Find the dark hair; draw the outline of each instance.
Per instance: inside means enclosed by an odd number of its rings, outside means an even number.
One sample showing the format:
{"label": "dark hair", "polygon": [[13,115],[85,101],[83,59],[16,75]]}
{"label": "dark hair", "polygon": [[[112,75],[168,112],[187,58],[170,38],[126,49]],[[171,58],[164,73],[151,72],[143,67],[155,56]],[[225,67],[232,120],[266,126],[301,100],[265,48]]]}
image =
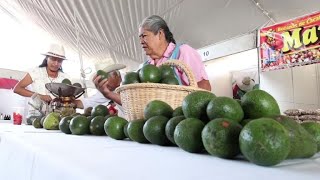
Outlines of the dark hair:
{"label": "dark hair", "polygon": [[[42,62],[38,67],[41,67],[39,68],[43,67],[47,67],[48,63],[47,65],[47,61],[49,57],[50,56],[46,56]],[[60,66],[59,71],[63,72],[62,66],[61,68]]]}
{"label": "dark hair", "polygon": [[164,32],[166,40],[169,44],[171,42],[175,44],[176,44],[176,42],[173,36],[173,35],[164,19],[163,20],[160,16],[154,15],[153,15],[144,19],[140,26],[147,29],[155,34],[156,34],[162,29]]}

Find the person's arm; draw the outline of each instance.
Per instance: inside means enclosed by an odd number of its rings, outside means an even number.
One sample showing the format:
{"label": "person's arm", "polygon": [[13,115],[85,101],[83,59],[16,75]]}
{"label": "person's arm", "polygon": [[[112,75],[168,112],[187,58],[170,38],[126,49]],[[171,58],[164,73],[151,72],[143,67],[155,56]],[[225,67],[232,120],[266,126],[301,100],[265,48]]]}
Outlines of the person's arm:
{"label": "person's arm", "polygon": [[121,101],[120,94],[110,91],[108,92],[102,93],[103,95],[109,99],[113,100],[115,102],[120,105],[122,105]]}
{"label": "person's arm", "polygon": [[83,98],[78,100],[74,100],[74,104],[75,103],[77,108],[84,109],[88,108],[89,107],[94,107],[100,104],[104,104],[109,102],[110,100],[104,96],[101,92],[98,92],[92,96],[85,98]]}
{"label": "person's arm", "polygon": [[180,50],[179,60],[180,60],[189,66],[189,67],[193,73],[197,82],[198,87],[206,90],[211,91],[211,87],[210,82],[209,82],[207,73],[206,73],[204,65],[201,59],[201,57],[197,51],[188,45],[184,44],[185,45],[181,45],[179,50]]}
{"label": "person's arm", "polygon": [[[30,97],[37,92],[33,92],[25,88],[33,82],[31,77],[29,73],[27,73],[24,78],[17,83],[13,90],[13,92],[22,96],[26,97]],[[49,102],[53,99],[48,95],[43,95],[39,94],[41,100],[48,102]]]}
{"label": "person's arm", "polygon": [[120,105],[122,105],[120,95],[117,93],[110,91],[108,85],[108,79],[105,79],[101,81],[100,82],[101,76],[96,76],[96,74],[93,78],[93,82],[98,90],[107,98],[114,101],[115,102]]}
{"label": "person's arm", "polygon": [[197,83],[199,88],[205,89],[206,90],[211,91],[211,86],[209,80],[206,80],[204,79],[198,82]]}

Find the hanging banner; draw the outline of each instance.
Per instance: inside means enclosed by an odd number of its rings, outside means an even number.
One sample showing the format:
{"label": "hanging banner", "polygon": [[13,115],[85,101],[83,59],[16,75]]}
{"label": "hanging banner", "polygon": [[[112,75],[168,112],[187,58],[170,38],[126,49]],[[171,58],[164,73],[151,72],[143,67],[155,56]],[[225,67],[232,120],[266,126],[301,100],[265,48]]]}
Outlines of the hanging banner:
{"label": "hanging banner", "polygon": [[260,52],[261,70],[266,71],[289,68],[296,66],[301,66],[320,62],[320,12],[312,14],[282,23],[260,29]]}

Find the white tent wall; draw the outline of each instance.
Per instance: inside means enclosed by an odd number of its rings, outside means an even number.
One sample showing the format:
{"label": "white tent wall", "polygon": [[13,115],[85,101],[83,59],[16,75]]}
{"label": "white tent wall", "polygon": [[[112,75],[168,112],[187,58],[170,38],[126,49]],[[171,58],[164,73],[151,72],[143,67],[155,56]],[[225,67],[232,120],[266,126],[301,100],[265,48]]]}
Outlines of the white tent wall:
{"label": "white tent wall", "polygon": [[[310,109],[320,109],[320,65],[317,64],[310,65],[266,72],[260,73],[260,89],[265,90],[273,96],[277,101],[280,107],[281,112],[283,112],[287,109],[293,108]],[[232,73],[236,71],[243,71],[258,70],[258,56],[257,49],[253,49],[248,51],[243,52],[211,60],[205,62],[206,70],[208,73],[209,79],[212,86],[212,92],[219,96],[223,96],[232,97]]]}
{"label": "white tent wall", "polygon": [[25,76],[26,72],[22,71],[13,70],[9,69],[0,68],[0,78],[9,78],[13,79],[20,80]]}
{"label": "white tent wall", "polygon": [[[277,101],[280,107],[281,112],[283,112],[287,109],[293,108],[310,109],[320,109],[320,65],[318,64],[306,65],[308,66],[295,67],[282,70],[277,70],[260,73],[260,89],[265,90],[273,96]],[[250,50],[231,55],[209,60],[205,62],[206,70],[208,73],[210,82],[212,86],[212,92],[219,96],[223,96],[232,97],[232,73],[242,71],[252,71],[250,70],[258,71],[258,49],[252,49]],[[237,44],[234,38],[232,43],[223,43],[226,44]],[[215,48],[215,46],[207,48]],[[215,45],[220,47],[220,44]],[[230,47],[226,46],[227,50]]]}
{"label": "white tent wall", "polygon": [[266,72],[261,73],[260,78],[260,88],[266,90],[273,95],[278,102],[282,111],[290,108],[313,109],[320,109],[320,68],[319,64],[313,64],[311,65],[297,67],[281,70],[272,71]]}
{"label": "white tent wall", "polygon": [[232,72],[239,71],[258,70],[258,62],[257,49],[250,50],[235,54],[215,59],[210,60],[205,62],[206,71],[207,71],[210,82],[212,86],[212,92],[218,96],[223,96],[232,97]]}
{"label": "white tent wall", "polygon": [[207,60],[215,59],[234,54],[245,51],[250,50],[256,47],[257,45],[257,31],[253,31],[253,32],[241,35],[219,43],[211,45],[210,46],[198,49],[198,52],[204,61],[209,61]]}

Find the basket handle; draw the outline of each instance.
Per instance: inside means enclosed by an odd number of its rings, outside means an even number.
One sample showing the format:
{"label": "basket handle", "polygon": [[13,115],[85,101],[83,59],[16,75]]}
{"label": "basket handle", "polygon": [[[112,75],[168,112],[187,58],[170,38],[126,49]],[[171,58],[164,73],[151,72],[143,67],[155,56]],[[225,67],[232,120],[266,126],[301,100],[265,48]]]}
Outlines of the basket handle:
{"label": "basket handle", "polygon": [[194,75],[190,69],[186,64],[179,60],[168,60],[161,64],[162,65],[166,65],[178,67],[182,69],[186,75],[189,81],[190,86],[194,87],[198,87],[197,83],[196,83]]}

